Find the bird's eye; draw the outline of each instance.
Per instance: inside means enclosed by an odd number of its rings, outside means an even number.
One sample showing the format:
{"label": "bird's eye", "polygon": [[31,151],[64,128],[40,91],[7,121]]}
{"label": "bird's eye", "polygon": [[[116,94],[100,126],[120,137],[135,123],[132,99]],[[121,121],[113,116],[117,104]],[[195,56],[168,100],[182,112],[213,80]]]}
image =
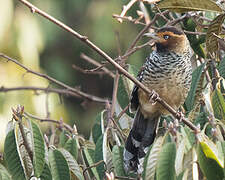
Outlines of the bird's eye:
{"label": "bird's eye", "polygon": [[170,38],[170,36],[169,35],[165,35],[162,37],[166,40]]}

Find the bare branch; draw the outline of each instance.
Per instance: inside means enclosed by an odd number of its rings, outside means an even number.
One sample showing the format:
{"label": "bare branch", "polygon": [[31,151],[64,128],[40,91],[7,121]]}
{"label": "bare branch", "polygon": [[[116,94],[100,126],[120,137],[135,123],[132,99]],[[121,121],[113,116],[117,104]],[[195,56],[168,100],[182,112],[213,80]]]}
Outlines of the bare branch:
{"label": "bare branch", "polygon": [[[71,94],[72,91],[73,95],[74,93],[78,95],[76,96],[79,97],[87,99],[91,101],[102,103],[104,103],[108,100],[102,98],[91,95],[90,95],[79,90],[71,87],[49,76],[48,75],[37,72],[34,71],[28,68],[15,59],[12,58],[5,55],[1,53],[0,52],[0,57],[4,57],[3,58],[16,64],[21,67],[27,71],[27,73],[30,73],[46,79],[60,86],[65,88],[67,90],[64,90],[63,94],[66,94],[65,91],[70,92],[69,94]],[[57,91],[60,93],[60,90],[59,90],[60,89],[56,90],[51,89],[56,92]],[[49,88],[46,88],[45,92],[49,91]],[[0,91],[5,89],[1,87]],[[42,90],[44,89],[40,89],[38,90]]]}

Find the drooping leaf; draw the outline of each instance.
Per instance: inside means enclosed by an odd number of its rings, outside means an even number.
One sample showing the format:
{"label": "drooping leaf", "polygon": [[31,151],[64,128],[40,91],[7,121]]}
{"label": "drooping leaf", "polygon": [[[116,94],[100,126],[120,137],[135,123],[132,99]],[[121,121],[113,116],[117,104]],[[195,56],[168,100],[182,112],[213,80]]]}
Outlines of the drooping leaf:
{"label": "drooping leaf", "polygon": [[101,119],[105,119],[103,117],[105,111],[100,112],[96,117],[95,122],[95,123],[92,129],[92,135],[95,145],[98,139],[104,131],[102,131],[101,124]]}
{"label": "drooping leaf", "polygon": [[62,153],[58,150],[57,149],[53,150],[50,150],[49,153],[49,161],[50,163],[52,176],[54,180],[70,180],[70,173],[68,164]]}
{"label": "drooping leaf", "polygon": [[70,139],[65,143],[64,148],[71,153],[71,154],[75,159],[76,160],[77,160],[78,154],[78,149],[77,142],[76,138],[72,138]]}
{"label": "drooping leaf", "polygon": [[49,167],[47,163],[45,163],[44,166],[44,168],[40,177],[41,180],[52,180],[52,175]]}
{"label": "drooping leaf", "polygon": [[208,143],[201,141],[198,145],[197,151],[198,157],[198,161],[201,169],[203,173],[206,177],[209,180],[213,180],[218,179],[216,180],[221,180],[224,178],[223,169],[223,168],[220,162],[214,153],[211,149],[207,144]]}
{"label": "drooping leaf", "polygon": [[187,111],[191,111],[193,109],[195,100],[195,96],[197,89],[199,81],[201,77],[201,75],[203,71],[203,69],[205,65],[205,64],[206,63],[202,64],[196,68],[192,74],[192,80],[191,87],[185,102],[185,106],[187,110]]}
{"label": "drooping leaf", "polygon": [[167,143],[163,146],[159,155],[159,159],[157,165],[156,174],[157,180],[166,180],[164,179],[171,180],[175,180],[176,176],[175,169],[175,163],[176,151],[176,147],[175,143],[171,142],[172,143]]}
{"label": "drooping leaf", "polygon": [[[86,159],[88,163],[88,166],[90,166],[94,164],[95,163],[94,158],[94,152],[95,154],[94,150],[90,149],[84,148],[84,151],[83,151],[85,155]],[[99,174],[98,173],[96,167],[93,167],[89,170],[91,170],[97,180],[100,180]]]}
{"label": "drooping leaf", "polygon": [[185,139],[184,137],[178,145],[176,156],[175,162],[175,166],[176,174],[178,174],[182,173],[183,169],[183,162],[185,151]]}
{"label": "drooping leaf", "polygon": [[32,121],[28,121],[30,122],[30,126],[32,130],[32,134],[33,148],[33,163],[35,176],[39,177],[42,173],[44,167],[45,161],[45,148],[43,136],[40,129],[37,124]]}
{"label": "drooping leaf", "polygon": [[77,162],[71,154],[71,153],[64,149],[60,149],[61,152],[65,158],[69,166],[70,171],[72,172],[72,176],[75,177],[72,179],[79,180],[83,180],[84,178],[81,172],[81,170]]}
{"label": "drooping leaf", "polygon": [[211,23],[208,29],[206,36],[206,46],[208,53],[211,53],[212,54],[217,52],[218,50],[218,38],[213,34],[219,35],[221,31],[223,22],[225,17],[225,14],[221,14],[217,16]]}
{"label": "drooping leaf", "polygon": [[204,0],[200,1],[192,0],[163,0],[158,3],[158,7],[161,9],[168,9],[177,12],[181,13],[191,11],[207,11],[222,12],[222,9],[214,2],[210,0]]}
{"label": "drooping leaf", "polygon": [[147,158],[147,162],[144,168],[144,179],[154,179],[156,170],[157,163],[159,159],[159,157],[160,151],[163,145],[164,139],[164,138],[160,136],[161,137],[157,138],[152,147],[150,151],[150,153],[148,157],[145,158]]}
{"label": "drooping leaf", "polygon": [[7,166],[7,167],[9,171],[12,176],[12,179],[22,180],[26,179],[25,176],[23,168],[18,154],[14,130],[11,130],[7,135],[5,140],[4,147],[4,158],[6,162]]}
{"label": "drooping leaf", "polygon": [[126,175],[123,164],[123,148],[116,145],[113,148],[112,152],[113,156],[112,154],[112,160],[114,168],[114,171],[117,176],[126,176]]}
{"label": "drooping leaf", "polygon": [[216,88],[213,92],[211,96],[211,100],[214,113],[214,116],[218,119],[224,120],[225,118],[225,100],[223,96],[220,91],[218,84],[217,84]]}

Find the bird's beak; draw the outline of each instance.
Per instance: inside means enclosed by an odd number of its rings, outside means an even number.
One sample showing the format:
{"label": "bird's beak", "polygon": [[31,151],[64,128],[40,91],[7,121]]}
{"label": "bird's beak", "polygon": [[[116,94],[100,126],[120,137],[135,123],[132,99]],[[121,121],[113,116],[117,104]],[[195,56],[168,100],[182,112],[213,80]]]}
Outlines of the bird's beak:
{"label": "bird's beak", "polygon": [[157,36],[156,33],[146,33],[143,35],[151,38],[157,41],[160,40],[160,37]]}

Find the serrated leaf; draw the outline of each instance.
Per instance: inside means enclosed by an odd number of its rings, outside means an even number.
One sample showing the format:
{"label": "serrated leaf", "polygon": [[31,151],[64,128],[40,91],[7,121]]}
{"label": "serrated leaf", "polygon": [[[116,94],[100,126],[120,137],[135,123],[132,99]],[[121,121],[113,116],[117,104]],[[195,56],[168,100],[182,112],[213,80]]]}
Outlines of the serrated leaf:
{"label": "serrated leaf", "polygon": [[72,138],[68,140],[65,145],[64,148],[71,153],[72,156],[77,160],[78,155],[78,151],[77,140],[74,138]]}
{"label": "serrated leaf", "polygon": [[26,179],[25,176],[23,168],[21,163],[20,158],[18,154],[14,130],[11,130],[7,135],[5,140],[4,147],[4,158],[6,162],[7,166],[7,167],[9,171],[12,176],[12,179],[22,180]]}
{"label": "serrated leaf", "polygon": [[[99,161],[103,160],[103,135],[101,135],[97,141],[94,155],[95,159],[95,163],[99,162]],[[105,172],[104,165],[102,162],[100,165],[98,165],[96,169],[97,169],[100,179],[102,179],[104,175]]]}
{"label": "serrated leaf", "polygon": [[206,177],[209,180],[213,180],[217,179],[218,180],[222,180],[224,177],[222,165],[220,163],[218,159],[214,153],[211,149],[206,143],[207,142],[200,142],[198,145],[197,151],[198,157],[198,161],[201,169],[203,173]]}
{"label": "serrated leaf", "polygon": [[70,180],[70,174],[69,167],[66,160],[63,155],[59,150],[55,149],[56,150],[50,150],[49,153],[49,160],[51,168],[52,176],[54,180]]}
{"label": "serrated leaf", "polygon": [[[94,160],[94,152],[95,154],[94,150],[90,149],[84,148],[83,153],[84,151],[85,156],[89,166],[93,165],[95,161]],[[100,180],[99,174],[98,173],[96,167],[92,167],[91,170],[97,180]]]}
{"label": "serrated leaf", "polygon": [[33,163],[35,176],[39,177],[42,173],[44,167],[45,161],[45,146],[43,136],[40,129],[37,124],[32,121],[28,121],[30,122],[30,126],[32,130],[31,133],[32,133],[33,149]]}
{"label": "serrated leaf", "polygon": [[203,0],[199,1],[193,0],[163,0],[158,3],[158,7],[161,9],[168,9],[177,12],[182,13],[190,11],[207,11],[222,12],[222,9],[214,2],[210,0]]}
{"label": "serrated leaf", "polygon": [[0,165],[0,180],[11,180],[11,176],[5,167],[1,164]]}
{"label": "serrated leaf", "polygon": [[150,151],[150,153],[148,157],[145,158],[147,158],[147,162],[144,168],[145,175],[144,179],[154,179],[156,170],[157,162],[159,158],[160,151],[162,147],[164,140],[164,138],[160,136],[160,137],[156,139]]}
{"label": "serrated leaf", "polygon": [[221,31],[223,22],[225,17],[225,14],[221,14],[219,15],[213,20],[209,26],[208,31],[207,29],[206,40],[206,48],[208,52],[212,54],[217,52],[218,50],[218,38],[213,34],[219,35]]}
{"label": "serrated leaf", "polygon": [[187,178],[188,180],[192,180],[193,178],[193,173],[192,175],[193,169],[192,171],[193,167],[193,161],[194,163],[193,154],[194,148],[190,149],[187,153],[185,153],[183,160],[183,168],[184,170],[188,170],[187,174]]}
{"label": "serrated leaf", "polygon": [[44,166],[42,173],[40,177],[41,180],[52,180],[52,176],[49,166],[48,167],[47,163],[45,163]]}
{"label": "serrated leaf", "polygon": [[112,160],[114,168],[115,175],[120,176],[126,176],[126,175],[123,164],[123,147],[118,147],[120,146],[115,145],[112,150]]}
{"label": "serrated leaf", "polygon": [[218,67],[219,74],[225,79],[225,58],[223,58],[220,62],[220,63]]}
{"label": "serrated leaf", "polygon": [[190,90],[187,97],[185,101],[185,105],[187,109],[187,111],[191,111],[193,109],[195,100],[195,95],[197,90],[198,84],[202,74],[205,64],[204,62],[203,64],[202,64],[196,68],[192,74],[192,81]]}
{"label": "serrated leaf", "polygon": [[157,164],[156,174],[157,180],[175,180],[176,176],[175,171],[175,166],[176,148],[176,144],[172,142],[171,143],[167,143],[162,147]]}
{"label": "serrated leaf", "polygon": [[79,166],[77,162],[71,154],[70,152],[64,149],[60,149],[60,150],[65,158],[69,166],[69,168],[72,173],[74,177],[73,179],[79,180],[83,180],[84,178],[82,174]]}
{"label": "serrated leaf", "polygon": [[211,96],[212,108],[213,106],[214,116],[218,119],[225,120],[225,100],[223,96],[220,91],[218,84],[217,84],[216,88],[213,92]]}
{"label": "serrated leaf", "polygon": [[183,162],[185,150],[185,136],[178,145],[176,156],[175,163],[175,168],[176,174],[178,174],[182,173],[183,169]]}

